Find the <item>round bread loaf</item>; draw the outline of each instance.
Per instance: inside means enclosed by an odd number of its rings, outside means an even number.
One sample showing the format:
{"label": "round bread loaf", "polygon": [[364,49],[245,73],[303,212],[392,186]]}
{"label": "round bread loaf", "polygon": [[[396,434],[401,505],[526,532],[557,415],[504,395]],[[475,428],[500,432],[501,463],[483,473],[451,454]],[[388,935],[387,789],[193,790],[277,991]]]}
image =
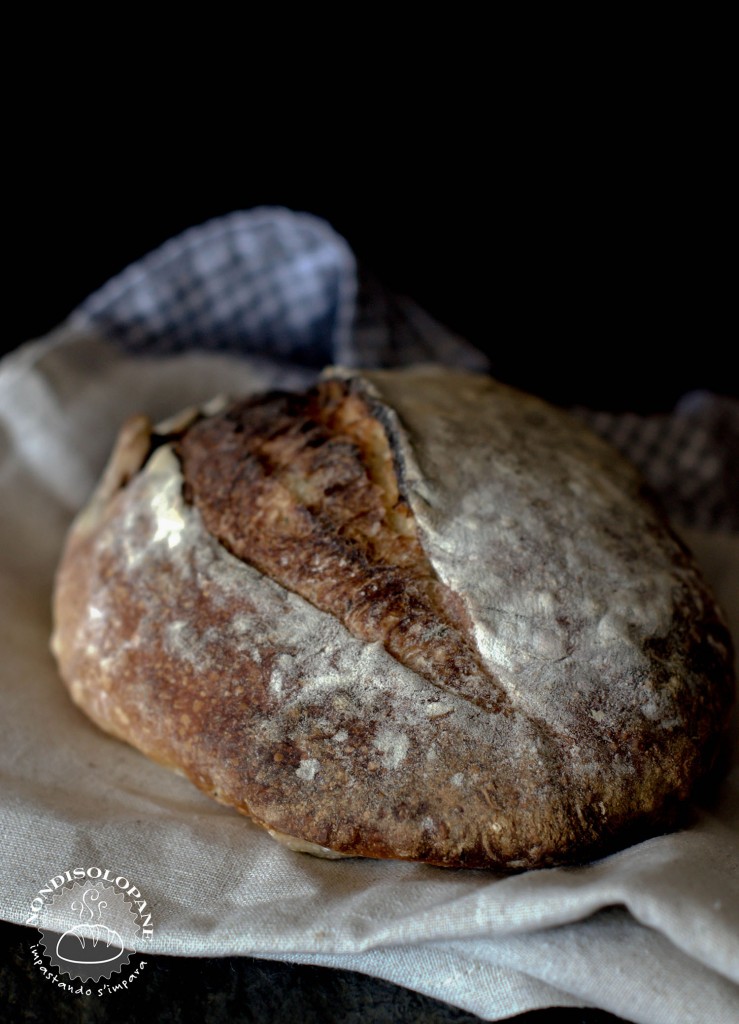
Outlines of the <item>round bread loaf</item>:
{"label": "round bread loaf", "polygon": [[585,860],[676,824],[681,809],[714,761],[734,695],[730,635],[693,560],[646,496],[635,469],[569,415],[485,377],[422,366],[400,371],[332,373],[303,395],[275,392],[184,415],[154,430],[145,416],[127,422],[95,497],[73,524],[56,579],[53,650],[73,699],[100,727],[186,775],[205,792],[247,815],[290,846],[313,853],[417,860],[443,866],[530,868]]}

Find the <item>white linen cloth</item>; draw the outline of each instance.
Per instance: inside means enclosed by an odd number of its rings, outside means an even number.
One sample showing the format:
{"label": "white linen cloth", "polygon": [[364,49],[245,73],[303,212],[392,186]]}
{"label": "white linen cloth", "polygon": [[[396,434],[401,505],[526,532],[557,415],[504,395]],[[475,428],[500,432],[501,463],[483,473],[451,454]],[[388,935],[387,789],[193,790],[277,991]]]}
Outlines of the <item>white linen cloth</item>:
{"label": "white linen cloth", "polygon": [[[325,361],[359,364],[372,351],[375,363],[398,363],[423,356],[483,367],[484,358],[410,306],[404,330],[415,338],[406,348],[365,318],[351,333],[354,298],[352,254],[326,227],[305,217],[298,223],[310,252],[318,239],[318,270],[285,239],[298,222],[285,211],[258,211],[237,220],[242,234],[258,227],[274,262],[265,271],[258,246],[251,252],[263,283],[288,278],[287,261],[303,275],[303,308],[314,319],[307,335],[291,302],[270,298],[276,319],[292,318],[296,339],[272,356],[280,325],[267,326],[246,359],[229,351],[252,326],[235,321],[219,333],[221,352],[196,350],[209,328],[200,311],[190,312],[198,334],[169,330],[155,308],[168,287],[193,302],[180,260],[183,250],[172,244],[106,286],[52,336],[18,350],[0,365],[0,773],[0,818],[3,834],[0,916],[19,925],[28,920],[30,902],[47,879],[73,867],[107,866],[133,880],[152,907],[155,927],[148,951],[185,956],[251,955],[347,968],[391,980],[493,1020],[549,1006],[595,1006],[642,1024],[733,1024],[739,1017],[739,742],[735,723],[729,774],[697,809],[691,827],[644,842],[584,867],[535,871],[507,877],[481,871],[450,871],[412,864],[363,860],[324,861],[285,850],[247,820],[207,799],[188,782],[99,731],[71,704],[49,653],[51,587],[63,539],[72,516],[90,494],[122,418],[141,410],[158,419],[216,393],[305,384]],[[686,531],[739,637],[739,536]],[[237,265],[211,252],[210,261],[201,254],[198,273],[218,289]],[[223,239],[237,222],[227,219],[190,233],[190,255],[209,231]],[[137,307],[135,323],[110,312],[126,299]]]}

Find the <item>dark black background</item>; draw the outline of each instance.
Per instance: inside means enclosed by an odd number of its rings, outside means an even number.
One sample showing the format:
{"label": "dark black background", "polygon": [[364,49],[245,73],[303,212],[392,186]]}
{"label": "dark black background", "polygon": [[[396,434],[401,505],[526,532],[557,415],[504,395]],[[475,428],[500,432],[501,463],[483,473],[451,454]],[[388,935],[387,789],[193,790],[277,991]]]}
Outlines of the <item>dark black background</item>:
{"label": "dark black background", "polygon": [[413,106],[348,108],[341,116],[329,109],[286,121],[244,118],[241,135],[196,119],[185,129],[163,120],[161,130],[140,134],[129,110],[115,130],[86,135],[68,112],[48,113],[23,140],[11,163],[3,226],[10,273],[5,295],[3,348],[45,333],[112,275],[180,231],[231,210],[271,203],[324,216],[348,240],[364,265],[490,354],[496,376],[562,403],[635,410],[669,409],[679,395],[695,386],[739,394],[737,376],[727,365],[726,353],[737,346],[733,275],[726,248],[735,219],[725,138],[688,94],[666,105],[654,93],[580,92],[575,106],[571,90],[539,95],[512,109],[504,103],[466,118],[452,106],[414,118]]}

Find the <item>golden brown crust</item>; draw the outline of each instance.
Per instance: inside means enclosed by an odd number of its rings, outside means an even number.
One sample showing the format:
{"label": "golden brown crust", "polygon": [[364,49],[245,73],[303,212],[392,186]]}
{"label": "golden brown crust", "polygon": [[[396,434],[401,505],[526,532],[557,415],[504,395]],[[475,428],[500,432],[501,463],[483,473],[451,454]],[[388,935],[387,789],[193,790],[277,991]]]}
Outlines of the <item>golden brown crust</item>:
{"label": "golden brown crust", "polygon": [[187,432],[176,449],[182,460],[186,499],[197,507],[209,532],[236,556],[342,622],[354,636],[367,642],[381,642],[391,655],[441,689],[457,693],[487,709],[505,710],[508,698],[480,662],[468,624],[454,594],[440,582],[419,541],[412,512],[399,493],[389,441],[364,399],[341,380],[328,380],[301,396],[281,393],[236,404],[224,414],[203,420]]}
{"label": "golden brown crust", "polygon": [[732,698],[731,641],[691,558],[638,494],[639,482],[609,451],[553,410],[481,378],[420,372],[326,381],[303,396],[267,395],[177,429],[136,474],[146,423],[129,427],[106,479],[114,480],[71,531],[55,591],[55,653],[73,698],[100,726],[186,774],[202,789],[273,831],[347,855],[406,858],[447,866],[522,868],[577,861],[667,826],[714,758]]}

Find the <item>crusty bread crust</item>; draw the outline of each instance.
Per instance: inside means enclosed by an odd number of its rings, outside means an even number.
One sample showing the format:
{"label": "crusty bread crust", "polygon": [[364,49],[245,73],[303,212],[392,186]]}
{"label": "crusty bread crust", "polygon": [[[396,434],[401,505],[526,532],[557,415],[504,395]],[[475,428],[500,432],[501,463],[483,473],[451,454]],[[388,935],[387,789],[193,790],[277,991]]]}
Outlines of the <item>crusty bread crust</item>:
{"label": "crusty bread crust", "polygon": [[304,395],[272,394],[236,403],[217,415],[185,418],[162,437],[141,418],[126,425],[98,493],[71,531],[56,581],[54,651],[73,698],[101,727],[189,776],[201,789],[301,848],[347,855],[412,859],[440,865],[518,869],[579,861],[668,827],[714,760],[734,694],[729,633],[691,557],[643,494],[640,479],[610,448],[560,411],[481,376],[417,369],[331,376]]}

